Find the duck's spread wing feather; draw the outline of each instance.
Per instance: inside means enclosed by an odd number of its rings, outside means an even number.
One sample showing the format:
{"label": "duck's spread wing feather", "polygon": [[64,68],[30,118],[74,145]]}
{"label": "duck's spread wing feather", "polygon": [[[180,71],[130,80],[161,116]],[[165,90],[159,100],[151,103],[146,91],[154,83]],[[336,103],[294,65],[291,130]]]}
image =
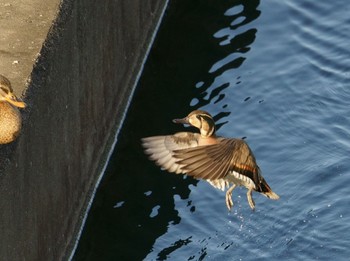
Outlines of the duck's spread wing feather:
{"label": "duck's spread wing feather", "polygon": [[226,181],[217,186],[212,184],[214,181],[224,180],[225,176],[231,171],[237,172],[250,178],[256,185],[260,181],[261,177],[252,152],[246,143],[240,139],[228,139],[220,138],[219,143],[212,145],[199,146],[198,142],[200,135],[196,133],[185,132],[181,132],[174,135],[148,137],[142,139],[142,145],[145,149],[145,153],[160,167],[170,172],[186,174],[198,178],[207,180],[214,186],[222,189],[228,185]]}
{"label": "duck's spread wing feather", "polygon": [[221,139],[218,144],[202,146],[191,148],[175,150],[174,153],[175,163],[181,165],[181,169],[190,176],[210,180],[215,180],[224,178],[228,173],[230,171],[235,171],[247,176],[254,181],[258,178],[258,168],[256,164],[255,159],[248,145],[242,139]]}
{"label": "duck's spread wing feather", "polygon": [[186,149],[198,146],[198,142],[199,134],[195,133],[185,132],[180,132],[173,135],[159,136],[148,137],[142,139],[142,145],[145,149],[145,153],[148,155],[151,160],[155,161],[156,164],[162,168],[170,172],[181,173],[185,173],[182,169],[182,165],[176,162],[177,160],[174,156],[174,151]]}

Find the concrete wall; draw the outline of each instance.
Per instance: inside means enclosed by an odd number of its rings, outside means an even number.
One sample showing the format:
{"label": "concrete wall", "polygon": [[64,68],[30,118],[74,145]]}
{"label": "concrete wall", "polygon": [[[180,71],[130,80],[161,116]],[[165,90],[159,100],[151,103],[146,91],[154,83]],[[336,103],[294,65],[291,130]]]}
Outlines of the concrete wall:
{"label": "concrete wall", "polygon": [[0,175],[0,251],[2,260],[59,260],[68,258],[81,223],[81,219],[101,169],[125,110],[152,35],[166,2],[159,0],[129,0],[125,1],[111,0],[100,1],[88,0],[64,0],[61,4],[60,11],[56,20],[50,31],[33,71],[25,99],[29,106],[24,113],[24,126],[22,134],[16,143],[1,148],[7,154],[8,162]]}

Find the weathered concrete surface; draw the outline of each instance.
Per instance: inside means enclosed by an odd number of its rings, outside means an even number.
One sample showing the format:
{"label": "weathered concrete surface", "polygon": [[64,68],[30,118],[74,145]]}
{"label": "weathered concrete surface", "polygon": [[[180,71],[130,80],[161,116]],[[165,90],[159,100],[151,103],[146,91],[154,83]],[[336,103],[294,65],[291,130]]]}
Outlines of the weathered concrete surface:
{"label": "weathered concrete surface", "polygon": [[[112,0],[101,1],[87,0],[64,0],[61,4],[59,13],[38,58],[29,83],[25,98],[29,106],[24,113],[25,121],[23,131],[18,141],[11,145],[10,162],[0,177],[0,251],[2,260],[65,260],[69,255],[80,225],[80,220],[100,171],[114,133],[121,120],[152,34],[166,1],[156,0],[141,1],[137,0],[120,1]],[[18,79],[15,74],[11,76],[12,68],[7,75],[14,85],[23,84],[23,78]]]}
{"label": "weathered concrete surface", "polygon": [[14,1],[6,0],[0,0],[0,74],[4,75],[11,80],[12,86],[17,95],[20,96],[26,85],[27,79],[31,72],[35,61],[55,17],[59,6],[60,0],[18,0]]}

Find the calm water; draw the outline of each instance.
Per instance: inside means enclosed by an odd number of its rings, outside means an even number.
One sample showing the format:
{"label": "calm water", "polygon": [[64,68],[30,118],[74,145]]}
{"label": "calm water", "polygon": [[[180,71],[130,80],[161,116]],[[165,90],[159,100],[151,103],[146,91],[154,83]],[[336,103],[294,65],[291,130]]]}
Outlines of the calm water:
{"label": "calm water", "polygon": [[[350,53],[349,49],[350,29],[350,3],[346,0],[324,1],[288,0],[251,1],[172,1],[148,60],[112,159],[97,194],[76,253],[73,260],[162,260],[348,260],[350,243],[350,123],[349,119],[350,101]],[[236,189],[233,194],[235,206],[232,212],[227,211],[224,199],[225,194],[206,183],[162,171],[146,158],[140,145],[140,137],[171,133],[184,129],[170,122],[174,118],[183,117],[196,108],[206,109],[214,115],[219,125],[218,135],[232,137],[245,137],[254,152],[265,178],[281,199],[274,202],[254,192],[257,208],[252,212],[247,202],[245,189]]]}

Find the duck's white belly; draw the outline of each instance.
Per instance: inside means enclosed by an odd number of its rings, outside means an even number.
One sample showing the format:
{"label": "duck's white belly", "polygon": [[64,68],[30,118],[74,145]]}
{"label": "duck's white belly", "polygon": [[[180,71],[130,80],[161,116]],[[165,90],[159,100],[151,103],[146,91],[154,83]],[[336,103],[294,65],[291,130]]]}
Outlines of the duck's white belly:
{"label": "duck's white belly", "polygon": [[226,188],[230,186],[229,183],[232,183],[238,186],[243,186],[249,189],[251,188],[254,189],[256,188],[254,183],[250,178],[239,173],[234,171],[230,171],[230,172],[225,178],[213,180],[207,180],[210,184],[216,188],[224,191]]}
{"label": "duck's white belly", "polygon": [[256,188],[254,183],[250,178],[235,171],[230,171],[228,175],[226,175],[225,179],[231,183],[233,183],[237,185],[238,186],[243,186],[249,189],[254,189]]}

